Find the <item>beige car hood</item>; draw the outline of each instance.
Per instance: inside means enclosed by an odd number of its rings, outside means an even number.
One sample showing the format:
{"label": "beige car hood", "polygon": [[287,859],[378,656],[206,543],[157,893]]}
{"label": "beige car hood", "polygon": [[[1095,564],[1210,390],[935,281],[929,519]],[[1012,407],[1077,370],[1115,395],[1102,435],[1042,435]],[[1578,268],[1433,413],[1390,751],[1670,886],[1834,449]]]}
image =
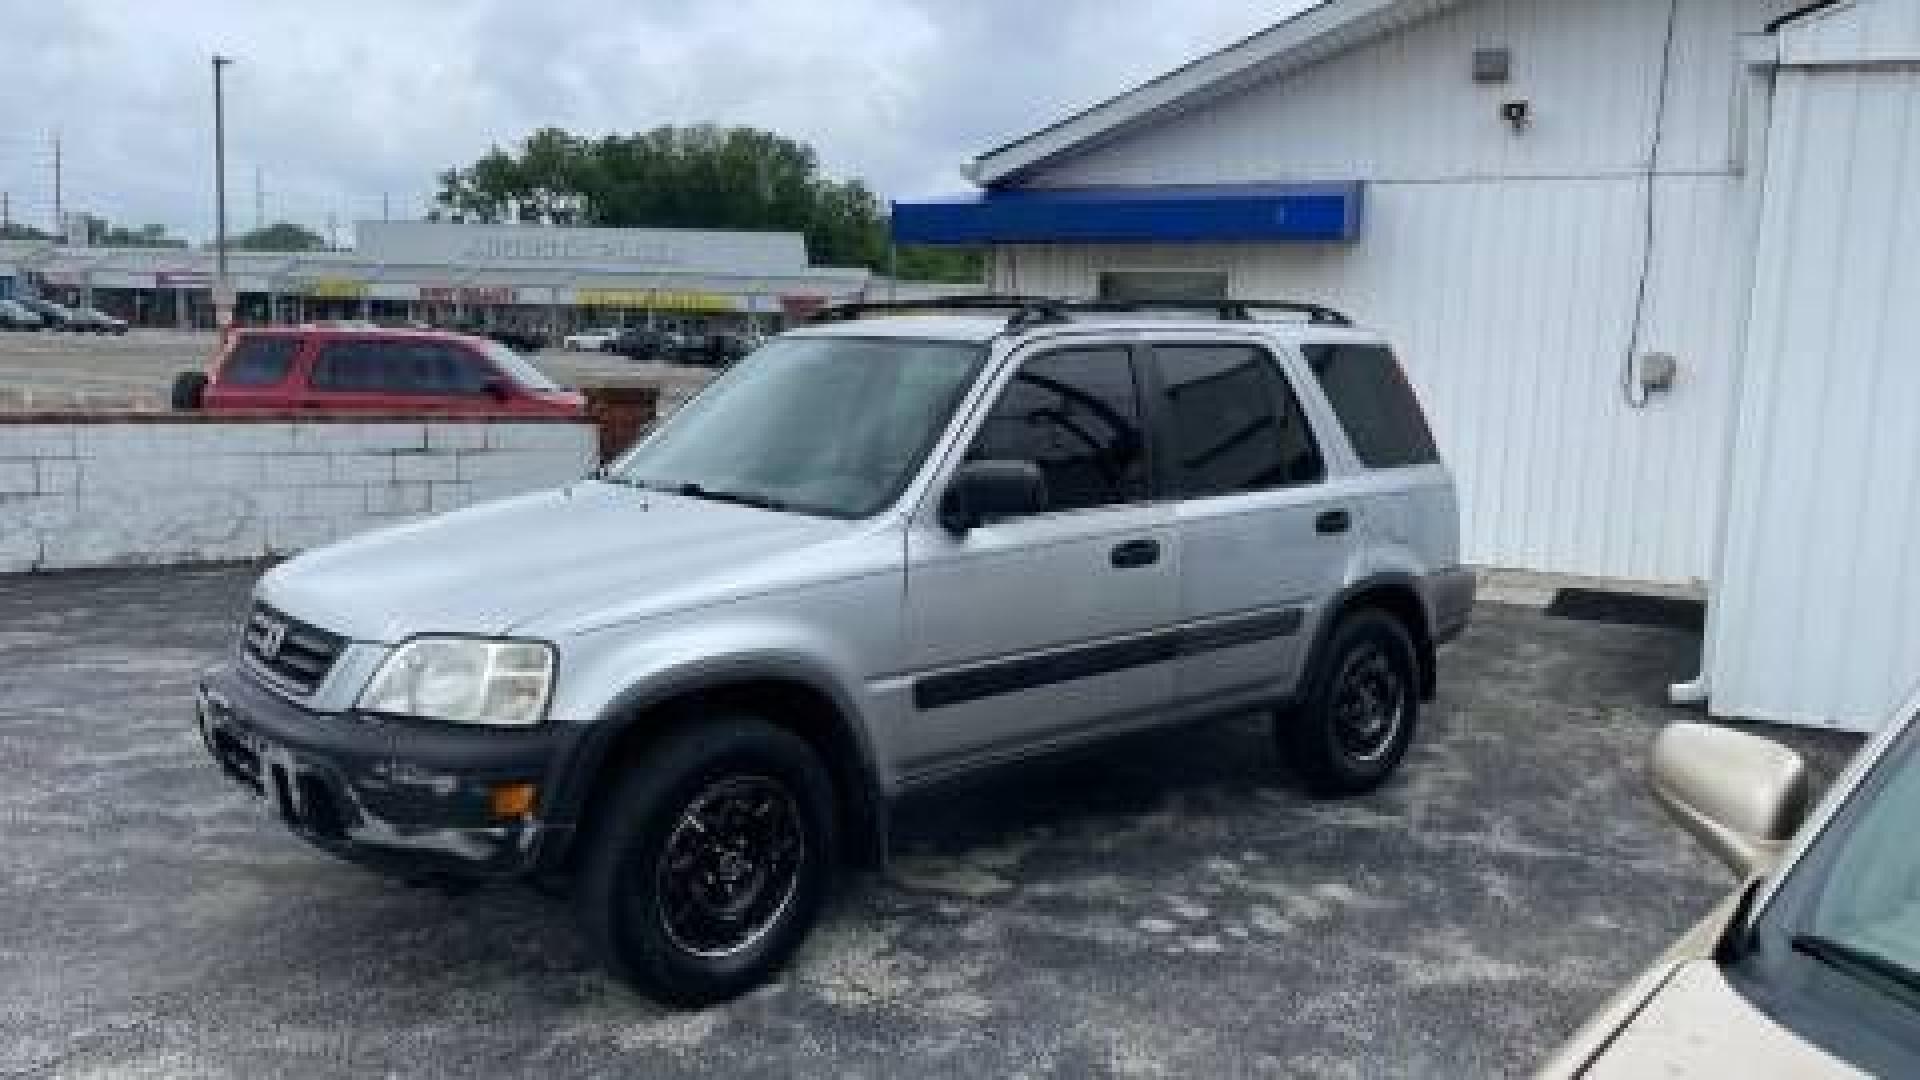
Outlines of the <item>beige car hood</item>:
{"label": "beige car hood", "polygon": [[1582,1075],[1597,1080],[1658,1077],[1675,1079],[1740,1077],[1744,1080],[1818,1080],[1867,1076],[1801,1039],[1752,1006],[1730,986],[1715,963],[1704,959],[1684,963]]}

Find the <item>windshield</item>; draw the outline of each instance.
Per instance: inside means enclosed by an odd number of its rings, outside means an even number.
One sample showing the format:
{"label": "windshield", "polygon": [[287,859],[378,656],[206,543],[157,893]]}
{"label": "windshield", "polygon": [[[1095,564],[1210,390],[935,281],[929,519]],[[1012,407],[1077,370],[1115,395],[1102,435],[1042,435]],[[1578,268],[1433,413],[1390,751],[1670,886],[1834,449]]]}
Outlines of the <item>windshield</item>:
{"label": "windshield", "polygon": [[489,358],[498,369],[528,389],[538,391],[559,391],[561,387],[523,357],[506,346],[496,342],[488,341],[483,348]]}
{"label": "windshield", "polygon": [[985,347],[968,343],[788,336],[774,340],[749,356],[700,394],[609,472],[608,479],[640,486],[839,517],[865,517],[890,505],[911,478],[985,360]]}
{"label": "windshield", "polygon": [[1866,1046],[1836,1048],[1856,1059],[1887,1039],[1912,1047],[1920,1033],[1920,845],[1914,833],[1920,822],[1920,725],[1908,725],[1786,877],[1758,921],[1738,970],[1767,1001],[1787,1007],[1787,1019],[1830,1006],[1853,1019]]}

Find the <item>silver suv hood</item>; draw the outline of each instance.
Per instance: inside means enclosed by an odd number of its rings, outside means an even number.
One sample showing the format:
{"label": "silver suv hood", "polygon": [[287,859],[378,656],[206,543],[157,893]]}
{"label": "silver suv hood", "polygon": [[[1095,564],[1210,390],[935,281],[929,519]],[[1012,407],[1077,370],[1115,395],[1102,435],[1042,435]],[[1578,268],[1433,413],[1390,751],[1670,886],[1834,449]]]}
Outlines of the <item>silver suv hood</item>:
{"label": "silver suv hood", "polygon": [[257,598],[294,617],[359,641],[394,642],[419,633],[551,633],[565,623],[588,624],[674,610],[758,591],[782,558],[845,535],[858,527],[852,522],[767,511],[596,483],[579,484],[471,507],[423,521],[372,532],[297,556],[262,577]]}

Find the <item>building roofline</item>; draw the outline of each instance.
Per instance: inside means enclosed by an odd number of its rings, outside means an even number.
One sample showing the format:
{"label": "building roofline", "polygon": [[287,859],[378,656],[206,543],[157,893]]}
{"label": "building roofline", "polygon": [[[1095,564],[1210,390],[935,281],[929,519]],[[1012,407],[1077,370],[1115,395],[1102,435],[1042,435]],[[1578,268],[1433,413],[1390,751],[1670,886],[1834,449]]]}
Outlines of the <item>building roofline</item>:
{"label": "building roofline", "polygon": [[1384,31],[1455,4],[1460,0],[1322,0],[1318,3],[1274,25],[1026,135],[985,152],[962,166],[962,173],[973,183],[988,188],[1017,179],[1040,167],[1166,115],[1293,71]]}

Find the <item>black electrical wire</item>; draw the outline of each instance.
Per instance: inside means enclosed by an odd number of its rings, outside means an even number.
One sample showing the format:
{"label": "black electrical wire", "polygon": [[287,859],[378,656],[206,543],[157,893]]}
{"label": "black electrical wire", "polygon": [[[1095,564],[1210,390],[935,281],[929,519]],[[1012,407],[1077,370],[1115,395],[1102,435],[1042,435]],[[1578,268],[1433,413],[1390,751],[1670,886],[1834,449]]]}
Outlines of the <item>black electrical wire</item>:
{"label": "black electrical wire", "polygon": [[1648,396],[1635,385],[1635,361],[1640,348],[1645,318],[1645,310],[1656,241],[1656,200],[1657,182],[1670,89],[1670,81],[1676,44],[1680,0],[1669,0],[1669,4],[1648,156],[1644,177],[1644,201],[1643,243],[1629,338],[1621,372],[1621,391],[1626,403],[1633,408],[1645,408]]}

